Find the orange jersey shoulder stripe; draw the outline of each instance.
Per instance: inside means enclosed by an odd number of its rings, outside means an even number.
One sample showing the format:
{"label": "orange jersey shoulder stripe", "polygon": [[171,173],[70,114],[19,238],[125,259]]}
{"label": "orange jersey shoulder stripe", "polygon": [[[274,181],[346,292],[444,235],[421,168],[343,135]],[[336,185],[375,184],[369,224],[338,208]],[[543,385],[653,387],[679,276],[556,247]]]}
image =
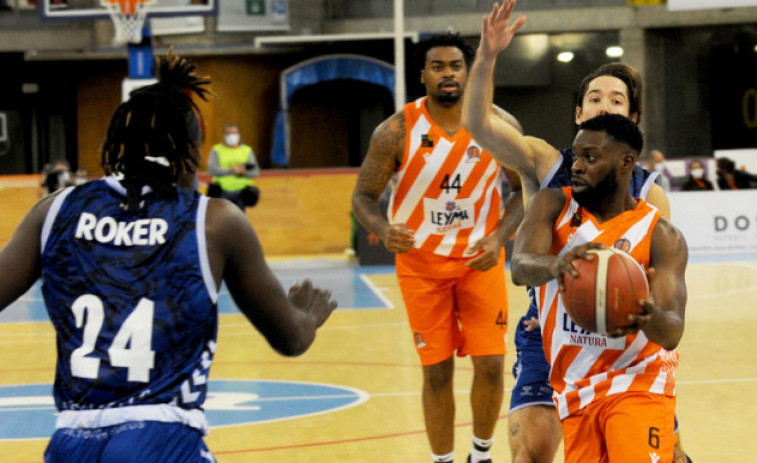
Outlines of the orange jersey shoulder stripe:
{"label": "orange jersey shoulder stripe", "polygon": [[468,132],[461,128],[451,137],[431,119],[426,107],[426,97],[407,104],[403,108],[406,124],[404,156],[394,178],[388,213],[390,223],[404,223],[415,231],[416,248],[443,256],[459,258],[470,257],[464,252],[476,242],[496,229],[500,218],[502,170],[496,161],[473,140]]}
{"label": "orange jersey shoulder stripe", "polygon": [[[564,419],[599,398],[628,391],[645,391],[657,394],[675,395],[674,371],[678,362],[678,352],[670,352],[649,341],[643,332],[621,338],[612,338],[583,330],[568,317],[556,281],[552,280],[538,288],[538,301],[545,353],[551,366],[550,380],[555,391],[554,397],[560,418]],[[562,255],[574,247],[592,241],[623,250],[644,266],[648,267],[652,232],[660,217],[659,210],[639,199],[636,207],[602,223],[590,213],[582,209],[572,197],[572,189],[568,187],[562,189],[565,194],[565,204],[553,227],[553,239],[550,254]]]}

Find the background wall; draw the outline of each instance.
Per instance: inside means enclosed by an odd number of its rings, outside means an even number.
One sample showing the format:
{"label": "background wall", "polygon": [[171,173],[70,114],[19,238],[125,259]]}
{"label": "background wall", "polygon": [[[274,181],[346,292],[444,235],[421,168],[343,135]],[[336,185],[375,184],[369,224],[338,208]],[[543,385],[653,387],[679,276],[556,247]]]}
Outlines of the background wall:
{"label": "background wall", "polygon": [[[352,193],[357,177],[357,169],[319,169],[315,170],[291,170],[265,173],[256,182],[262,191],[260,200],[256,207],[247,209],[247,215],[256,231],[266,256],[302,254],[341,253],[350,247],[352,222],[350,214]],[[7,242],[25,215],[40,197],[39,177],[35,175],[0,176],[0,189],[3,199],[0,204],[0,248]]]}
{"label": "background wall", "polygon": [[[193,58],[200,74],[210,76],[212,80],[211,88],[216,97],[209,97],[208,102],[196,99],[205,119],[206,134],[201,149],[204,168],[211,145],[222,141],[224,124],[234,122],[240,126],[243,142],[251,146],[258,155],[262,168],[270,167],[270,152],[272,143],[273,123],[278,105],[279,76],[283,68],[288,64],[287,60],[269,56],[263,58],[252,55],[204,57]],[[78,163],[94,175],[101,173],[99,154],[99,149],[106,133],[110,118],[117,105],[121,102],[121,82],[128,75],[123,61],[97,61],[87,63],[80,71],[77,91],[78,145]]]}

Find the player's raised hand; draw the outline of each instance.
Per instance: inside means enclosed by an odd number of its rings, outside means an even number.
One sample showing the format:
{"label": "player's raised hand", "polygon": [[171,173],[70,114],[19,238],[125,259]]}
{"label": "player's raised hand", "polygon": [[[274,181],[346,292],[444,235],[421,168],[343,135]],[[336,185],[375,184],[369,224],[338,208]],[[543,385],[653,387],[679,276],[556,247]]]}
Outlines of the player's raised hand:
{"label": "player's raised hand", "polygon": [[311,281],[307,279],[301,283],[297,282],[289,289],[288,298],[291,304],[297,308],[311,315],[316,320],[316,326],[321,326],[328,318],[337,306],[337,302],[331,299],[331,292],[313,286]]}
{"label": "player's raised hand", "polygon": [[404,253],[412,249],[415,243],[414,231],[405,224],[391,224],[386,230],[383,237],[381,237],[387,250],[394,253]]}
{"label": "player's raised hand", "polygon": [[501,51],[508,47],[513,37],[526,21],[526,18],[522,16],[517,18],[510,26],[509,22],[517,0],[504,0],[502,4],[494,3],[491,13],[485,16],[482,21],[481,40],[480,38],[479,53],[485,57],[494,57]]}

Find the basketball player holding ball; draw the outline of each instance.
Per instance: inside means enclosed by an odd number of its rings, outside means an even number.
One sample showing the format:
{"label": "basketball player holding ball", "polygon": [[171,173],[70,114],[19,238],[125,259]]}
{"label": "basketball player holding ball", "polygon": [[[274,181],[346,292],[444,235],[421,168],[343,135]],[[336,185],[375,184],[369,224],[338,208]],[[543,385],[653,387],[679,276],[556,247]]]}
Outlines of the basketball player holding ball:
{"label": "basketball player holding ball", "polygon": [[[555,391],[555,401],[562,424],[566,463],[593,461],[618,463],[646,461],[673,461],[675,393],[674,372],[679,359],[675,350],[683,334],[686,291],[684,276],[688,253],[683,235],[654,208],[630,194],[630,176],[643,145],[643,135],[632,121],[620,115],[604,114],[582,123],[574,142],[574,160],[570,187],[543,190],[533,195],[516,238],[511,268],[514,284],[536,287],[544,350],[551,367],[550,382]],[[589,250],[615,246],[619,241],[648,272],[650,297],[639,302],[642,313],[628,315],[628,326],[604,335],[582,330],[569,319],[558,293],[566,274],[577,275],[573,260],[590,258]]]}

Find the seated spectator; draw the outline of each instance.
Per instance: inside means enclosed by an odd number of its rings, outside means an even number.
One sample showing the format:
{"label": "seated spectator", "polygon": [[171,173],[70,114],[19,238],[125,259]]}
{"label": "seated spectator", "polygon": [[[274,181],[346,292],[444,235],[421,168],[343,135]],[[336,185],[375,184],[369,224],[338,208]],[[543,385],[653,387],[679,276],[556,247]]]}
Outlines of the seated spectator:
{"label": "seated spectator", "polygon": [[664,191],[671,191],[671,175],[665,165],[665,155],[659,150],[650,150],[648,165],[646,169],[657,172],[660,175],[654,180]]}
{"label": "seated spectator", "polygon": [[81,167],[76,170],[76,171],[74,179],[74,184],[76,185],[80,185],[86,183],[89,179],[89,175],[87,169]]}
{"label": "seated spectator", "polygon": [[704,177],[706,175],[703,163],[697,159],[691,162],[689,169],[689,173],[688,180],[681,187],[681,191],[695,191],[714,190],[712,183]]}
{"label": "seated spectator", "polygon": [[73,181],[70,166],[68,162],[64,160],[60,160],[53,163],[49,169],[43,170],[43,176],[42,187],[46,189],[48,194],[56,191],[61,188],[68,186],[73,185]]}
{"label": "seated spectator", "polygon": [[259,168],[253,151],[250,146],[240,143],[240,128],[235,124],[227,124],[224,128],[224,142],[212,146],[208,161],[208,172],[214,177],[212,182],[208,187],[207,195],[211,197],[221,197],[229,200],[238,206],[243,212],[248,207],[254,206],[259,199],[260,191],[254,184],[252,179],[258,176]]}
{"label": "seated spectator", "polygon": [[742,170],[736,169],[734,161],[726,157],[721,157],[716,160],[717,169],[718,185],[721,190],[725,190],[748,189],[757,188],[757,176]]}

